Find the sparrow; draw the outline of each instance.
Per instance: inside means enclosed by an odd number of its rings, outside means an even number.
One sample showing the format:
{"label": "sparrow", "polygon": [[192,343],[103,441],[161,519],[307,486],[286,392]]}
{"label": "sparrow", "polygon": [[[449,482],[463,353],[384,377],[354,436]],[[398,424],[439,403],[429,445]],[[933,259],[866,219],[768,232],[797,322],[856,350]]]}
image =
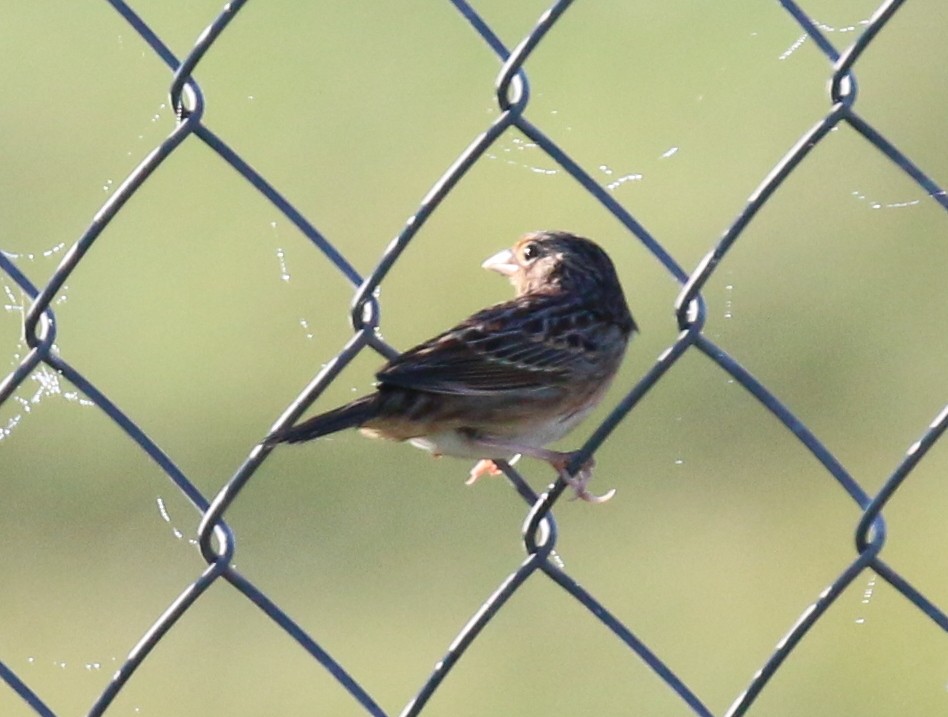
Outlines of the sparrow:
{"label": "sparrow", "polygon": [[544,447],[566,435],[600,402],[620,366],[629,340],[636,328],[611,259],[594,241],[561,231],[543,231],[525,234],[511,247],[489,257],[481,266],[507,277],[516,291],[513,299],[487,307],[453,327],[395,357],[377,372],[376,392],[272,434],[264,444],[299,443],[357,426],[366,435],[411,443],[436,455],[481,459],[470,472],[469,485],[481,476],[500,474],[495,460],[513,461],[520,454],[548,462],[575,491],[578,497],[594,503],[609,499],[615,491],[595,497],[585,489],[594,464],[591,459],[572,477],[565,470],[574,453],[550,450]]}

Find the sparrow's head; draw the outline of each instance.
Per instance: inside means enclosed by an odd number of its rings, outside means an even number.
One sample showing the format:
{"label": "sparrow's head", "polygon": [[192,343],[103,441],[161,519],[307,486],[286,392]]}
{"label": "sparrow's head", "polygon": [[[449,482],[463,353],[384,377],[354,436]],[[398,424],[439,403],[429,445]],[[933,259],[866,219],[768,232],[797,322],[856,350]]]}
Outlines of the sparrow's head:
{"label": "sparrow's head", "polygon": [[636,330],[636,325],[630,313],[612,261],[604,251],[592,241],[561,231],[541,231],[524,235],[509,249],[504,250],[487,259],[481,266],[507,276],[515,288],[517,297],[536,296],[549,296],[579,304],[587,310],[596,312],[628,333]]}
{"label": "sparrow's head", "polygon": [[517,296],[538,293],[548,294],[565,292],[595,296],[617,292],[622,297],[621,287],[613,265],[607,254],[592,241],[562,231],[542,231],[524,235],[510,248],[497,253],[485,261],[481,266],[507,276],[515,288]]}

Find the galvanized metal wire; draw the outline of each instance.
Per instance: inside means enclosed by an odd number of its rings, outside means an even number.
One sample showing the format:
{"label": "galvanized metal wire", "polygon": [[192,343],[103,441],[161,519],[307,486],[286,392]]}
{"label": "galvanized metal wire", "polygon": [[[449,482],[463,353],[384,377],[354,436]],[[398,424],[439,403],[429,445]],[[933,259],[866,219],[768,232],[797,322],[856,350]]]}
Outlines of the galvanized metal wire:
{"label": "galvanized metal wire", "polygon": [[[779,2],[832,66],[829,108],[770,171],[722,236],[693,271],[688,271],[597,181],[524,114],[531,96],[526,62],[573,1],[556,1],[515,48],[509,49],[466,0],[450,0],[456,10],[497,57],[501,67],[495,83],[499,114],[447,168],[366,277],[361,275],[338,249],[271,184],[204,122],[205,99],[196,78],[201,61],[246,4],[246,0],[227,3],[185,58],[178,58],[128,3],[109,0],[111,6],[165,63],[172,74],[170,97],[178,119],[177,125],[110,196],[43,286],[34,284],[11,257],[0,252],[0,270],[32,300],[22,322],[28,351],[0,385],[0,406],[43,365],[67,378],[161,468],[165,475],[201,514],[198,544],[207,566],[141,637],[88,712],[100,716],[110,707],[138,668],[213,583],[226,583],[256,605],[337,680],[369,716],[384,717],[388,714],[346,668],[275,602],[236,569],[233,563],[235,534],[227,522],[228,509],[272,451],[260,443],[216,495],[205,496],[176,464],[127,414],[55,349],[57,325],[53,302],[102,232],[157,169],[186,142],[201,142],[223,159],[305,235],[318,253],[354,287],[351,339],[278,418],[273,428],[285,427],[299,418],[354,357],[369,348],[389,357],[398,353],[380,337],[377,288],[419,231],[468,170],[483,158],[504,133],[517,129],[586,190],[643,245],[682,287],[675,306],[680,335],[597,428],[574,460],[574,470],[593,454],[653,386],[689,351],[699,351],[747,391],[798,439],[857,506],[854,557],[787,631],[783,639],[726,713],[734,717],[746,714],[784,662],[854,579],[870,570],[877,574],[942,630],[948,630],[947,613],[914,586],[907,575],[880,557],[887,538],[884,508],[948,428],[948,407],[919,429],[917,439],[878,492],[869,493],[823,443],[790,409],[704,332],[707,310],[701,291],[753,218],[834,128],[846,124],[867,140],[867,151],[878,151],[921,188],[930,200],[948,211],[948,196],[920,166],[886,138],[857,109],[856,67],[863,53],[903,4],[898,0],[885,1],[845,49],[839,50],[794,0]],[[560,479],[538,496],[512,466],[503,465],[504,472],[529,507],[522,529],[526,558],[488,598],[459,634],[445,637],[450,646],[400,715],[418,716],[469,647],[523,584],[543,574],[581,604],[680,698],[695,716],[710,717],[713,713],[685,681],[590,592],[581,587],[566,571],[554,552],[558,534],[552,510],[568,486]],[[55,713],[22,676],[0,661],[0,676],[38,716],[52,717]]]}

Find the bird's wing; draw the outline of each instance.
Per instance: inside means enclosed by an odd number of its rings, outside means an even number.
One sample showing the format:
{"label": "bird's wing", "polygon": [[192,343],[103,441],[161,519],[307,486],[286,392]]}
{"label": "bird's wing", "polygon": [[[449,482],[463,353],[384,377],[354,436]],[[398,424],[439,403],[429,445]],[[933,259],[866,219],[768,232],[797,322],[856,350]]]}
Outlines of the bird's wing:
{"label": "bird's wing", "polygon": [[445,394],[480,395],[495,395],[512,390],[558,391],[569,382],[575,371],[593,359],[599,348],[589,327],[588,311],[579,306],[533,298],[521,297],[515,300],[484,309],[452,329],[406,352],[393,360],[376,375],[381,384]]}

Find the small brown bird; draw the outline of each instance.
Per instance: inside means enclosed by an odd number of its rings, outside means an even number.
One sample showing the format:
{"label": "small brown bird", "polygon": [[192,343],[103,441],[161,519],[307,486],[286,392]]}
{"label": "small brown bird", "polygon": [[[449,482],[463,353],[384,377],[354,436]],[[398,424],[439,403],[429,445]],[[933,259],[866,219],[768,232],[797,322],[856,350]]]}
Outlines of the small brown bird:
{"label": "small brown bird", "polygon": [[636,329],[613,265],[606,253],[591,241],[559,230],[526,234],[514,246],[487,259],[482,266],[508,277],[517,292],[515,298],[479,311],[455,327],[401,354],[378,371],[376,392],[271,435],[265,443],[302,442],[356,426],[365,434],[414,444],[434,454],[481,459],[471,471],[468,484],[485,474],[500,474],[493,460],[512,460],[518,453],[547,461],[572,485],[578,497],[595,502],[608,499],[613,493],[598,497],[586,491],[593,463],[591,459],[572,479],[564,471],[573,454],[543,448],[567,434],[599,403],[622,361],[630,336]]}

